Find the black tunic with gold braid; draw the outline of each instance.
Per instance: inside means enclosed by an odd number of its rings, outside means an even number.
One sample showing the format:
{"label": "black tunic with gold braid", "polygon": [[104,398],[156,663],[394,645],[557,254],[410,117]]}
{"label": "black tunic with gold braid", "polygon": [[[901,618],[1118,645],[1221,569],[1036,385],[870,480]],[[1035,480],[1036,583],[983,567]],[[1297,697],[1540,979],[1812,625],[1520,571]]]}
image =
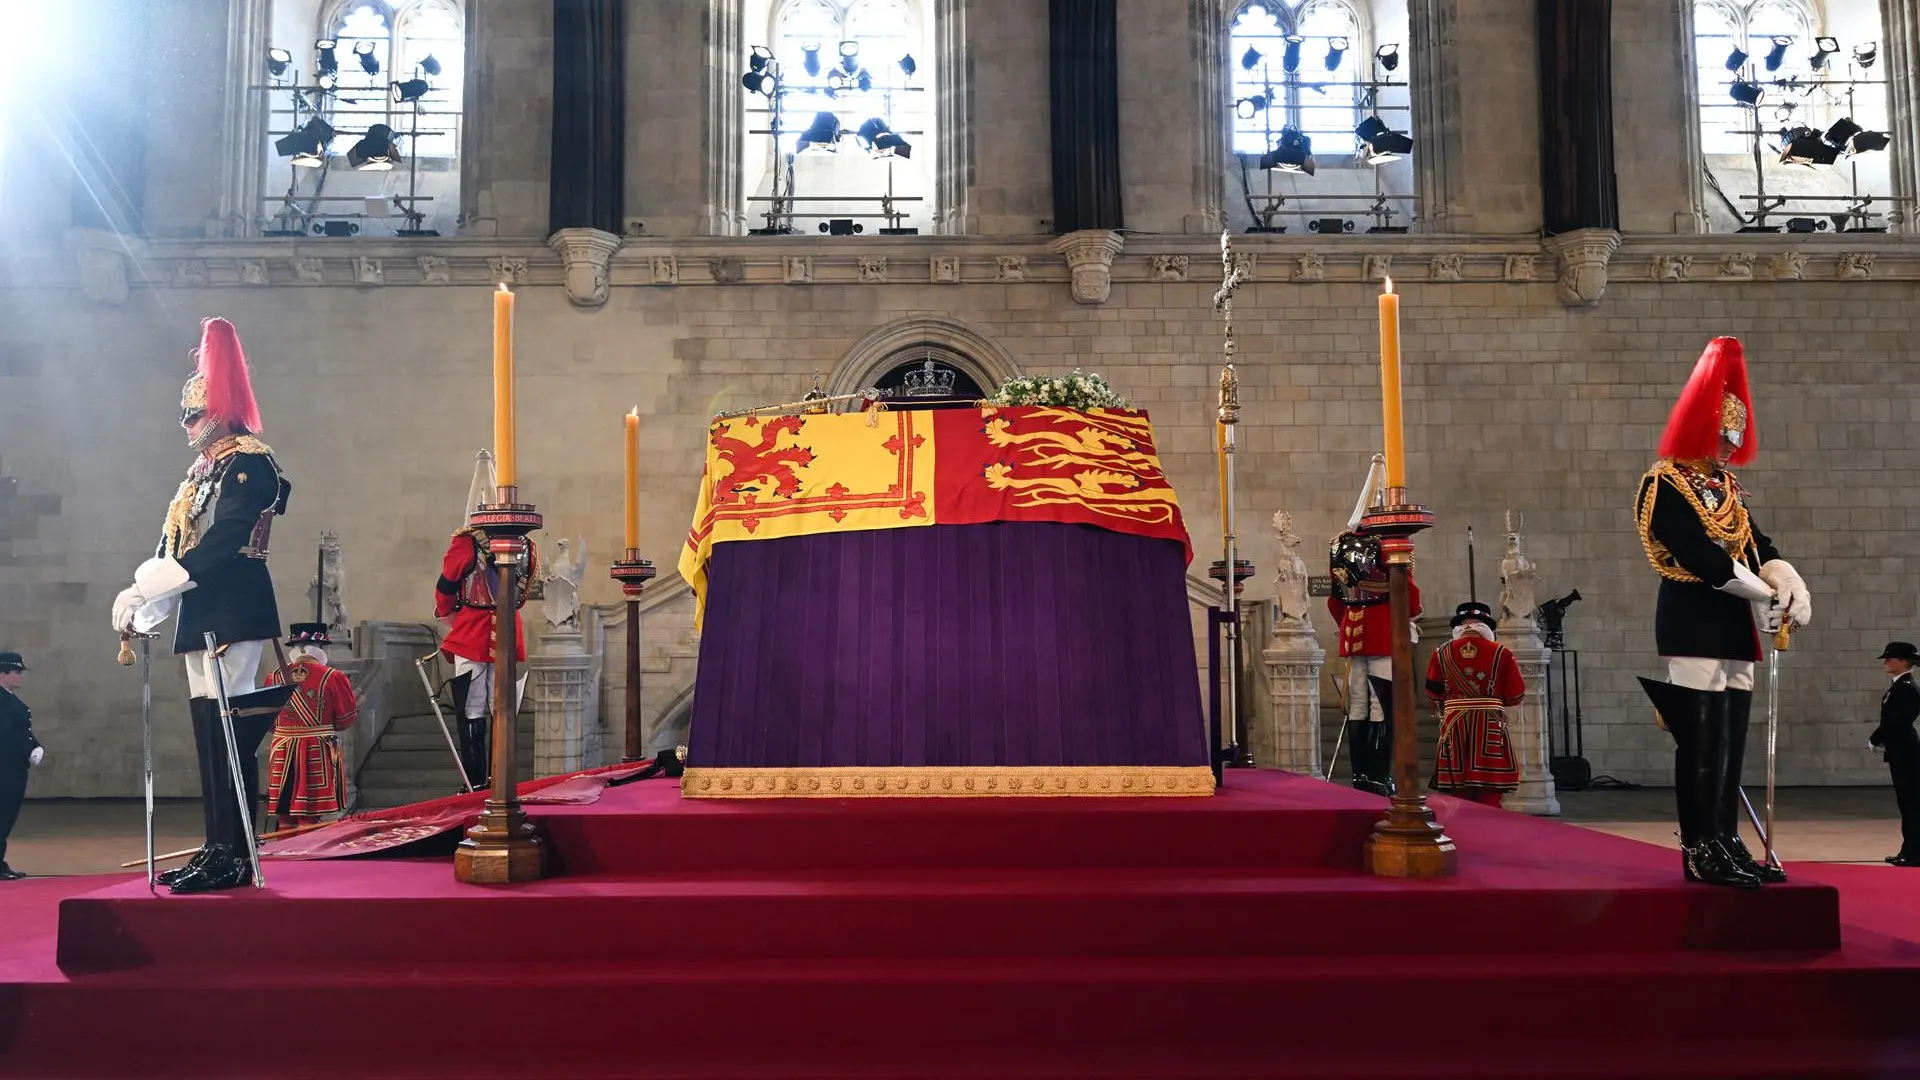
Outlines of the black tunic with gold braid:
{"label": "black tunic with gold braid", "polygon": [[271,577],[266,563],[268,532],[272,517],[285,512],[291,485],[282,477],[267,445],[250,436],[231,436],[197,458],[170,506],[159,554],[177,559],[196,586],[181,596],[173,648],[178,655],[204,650],[204,634],[211,630],[221,644],[277,639],[281,630]]}
{"label": "black tunic with gold braid", "polygon": [[1736,556],[1751,571],[1780,556],[1770,539],[1751,520],[1744,491],[1731,472],[1706,464],[1661,460],[1643,476],[1636,500],[1636,522],[1646,554],[1661,579],[1655,619],[1656,646],[1661,656],[1746,661],[1761,660],[1761,646],[1749,601],[1718,590],[1733,578]]}

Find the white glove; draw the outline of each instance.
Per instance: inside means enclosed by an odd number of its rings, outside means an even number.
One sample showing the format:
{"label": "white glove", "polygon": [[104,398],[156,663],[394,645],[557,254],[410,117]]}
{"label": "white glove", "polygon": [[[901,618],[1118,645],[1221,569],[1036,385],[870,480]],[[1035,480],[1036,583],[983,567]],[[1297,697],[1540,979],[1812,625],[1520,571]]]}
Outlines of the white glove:
{"label": "white glove", "polygon": [[1758,605],[1770,605],[1775,596],[1774,590],[1763,580],[1739,562],[1734,561],[1734,577],[1717,589]]}
{"label": "white glove", "polygon": [[1410,643],[1418,643],[1421,635],[1418,627],[1417,620],[1410,620],[1409,625],[1410,639]]}
{"label": "white glove", "polygon": [[40,747],[35,747],[30,753],[28,758],[30,767],[37,767],[42,761],[44,757],[44,748]]}
{"label": "white glove", "polygon": [[129,586],[118,594],[113,602],[112,627],[115,632],[126,632],[132,629],[136,613],[147,604],[147,600],[137,586]]}
{"label": "white glove", "polygon": [[1774,559],[1760,566],[1759,577],[1774,589],[1775,607],[1784,610],[1784,617],[1798,628],[1809,625],[1811,614],[1810,596],[1803,580],[1794,568],[1784,560]]}

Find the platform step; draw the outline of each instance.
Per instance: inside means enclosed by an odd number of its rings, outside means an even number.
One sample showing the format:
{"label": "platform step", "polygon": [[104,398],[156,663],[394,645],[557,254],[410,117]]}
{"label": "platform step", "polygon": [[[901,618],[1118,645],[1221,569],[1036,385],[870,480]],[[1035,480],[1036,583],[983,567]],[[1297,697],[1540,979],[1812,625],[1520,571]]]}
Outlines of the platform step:
{"label": "platform step", "polygon": [[[484,971],[391,965],[329,969],[204,967],[183,984],[132,975],[26,985],[0,1001],[0,1032],[18,1032],[0,1066],[11,1076],[258,1077],[261,1062],[285,1050],[285,1001],[304,995],[354,1001],[354,1038],[318,1041],[273,1066],[276,1078],[368,1075],[365,1047],[378,1047],[379,1076],[573,1076],[1321,1076],[1522,1077],[1907,1075],[1920,972],[1846,967],[1788,954],[1772,957],[1585,960],[1576,969],[1555,956],[1399,957],[1358,964],[1336,960],[1008,961],[526,965]],[[1380,1005],[1384,987],[1406,988],[1422,1034],[1396,1037]],[[474,1038],[473,1018],[496,1015],[503,999],[514,1002],[490,1038]],[[220,1053],[153,1054],[154,1046],[219,1045]],[[624,1018],[645,1017],[643,1038]]]}

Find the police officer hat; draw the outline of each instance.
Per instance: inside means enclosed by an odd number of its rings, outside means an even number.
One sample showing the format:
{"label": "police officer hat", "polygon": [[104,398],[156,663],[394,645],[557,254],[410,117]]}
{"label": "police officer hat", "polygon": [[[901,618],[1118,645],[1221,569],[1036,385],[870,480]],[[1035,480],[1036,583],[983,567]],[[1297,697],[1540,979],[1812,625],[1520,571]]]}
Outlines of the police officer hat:
{"label": "police officer hat", "polygon": [[1467,621],[1480,621],[1491,630],[1497,630],[1497,621],[1490,607],[1486,604],[1475,602],[1468,602],[1459,604],[1449,626],[1455,629]]}
{"label": "police officer hat", "polygon": [[0,651],[0,673],[6,673],[29,670],[20,653],[11,651]]}
{"label": "police officer hat", "polygon": [[[1888,644],[1877,659],[1896,659],[1905,661],[1916,666],[1920,666],[1920,651],[1913,643],[1896,641]],[[0,663],[4,663],[4,657],[11,654],[0,654]]]}

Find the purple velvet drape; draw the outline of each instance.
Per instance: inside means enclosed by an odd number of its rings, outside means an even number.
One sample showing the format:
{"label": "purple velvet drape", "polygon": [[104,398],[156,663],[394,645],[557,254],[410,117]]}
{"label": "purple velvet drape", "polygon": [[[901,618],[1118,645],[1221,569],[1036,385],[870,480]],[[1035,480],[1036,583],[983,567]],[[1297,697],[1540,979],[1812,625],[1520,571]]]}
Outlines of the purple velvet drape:
{"label": "purple velvet drape", "polygon": [[725,543],[714,548],[690,731],[689,762],[699,768],[875,766],[1207,766],[1208,759],[1184,580],[1184,552],[1178,543],[1070,524],[1001,522],[961,526],[936,526]]}

